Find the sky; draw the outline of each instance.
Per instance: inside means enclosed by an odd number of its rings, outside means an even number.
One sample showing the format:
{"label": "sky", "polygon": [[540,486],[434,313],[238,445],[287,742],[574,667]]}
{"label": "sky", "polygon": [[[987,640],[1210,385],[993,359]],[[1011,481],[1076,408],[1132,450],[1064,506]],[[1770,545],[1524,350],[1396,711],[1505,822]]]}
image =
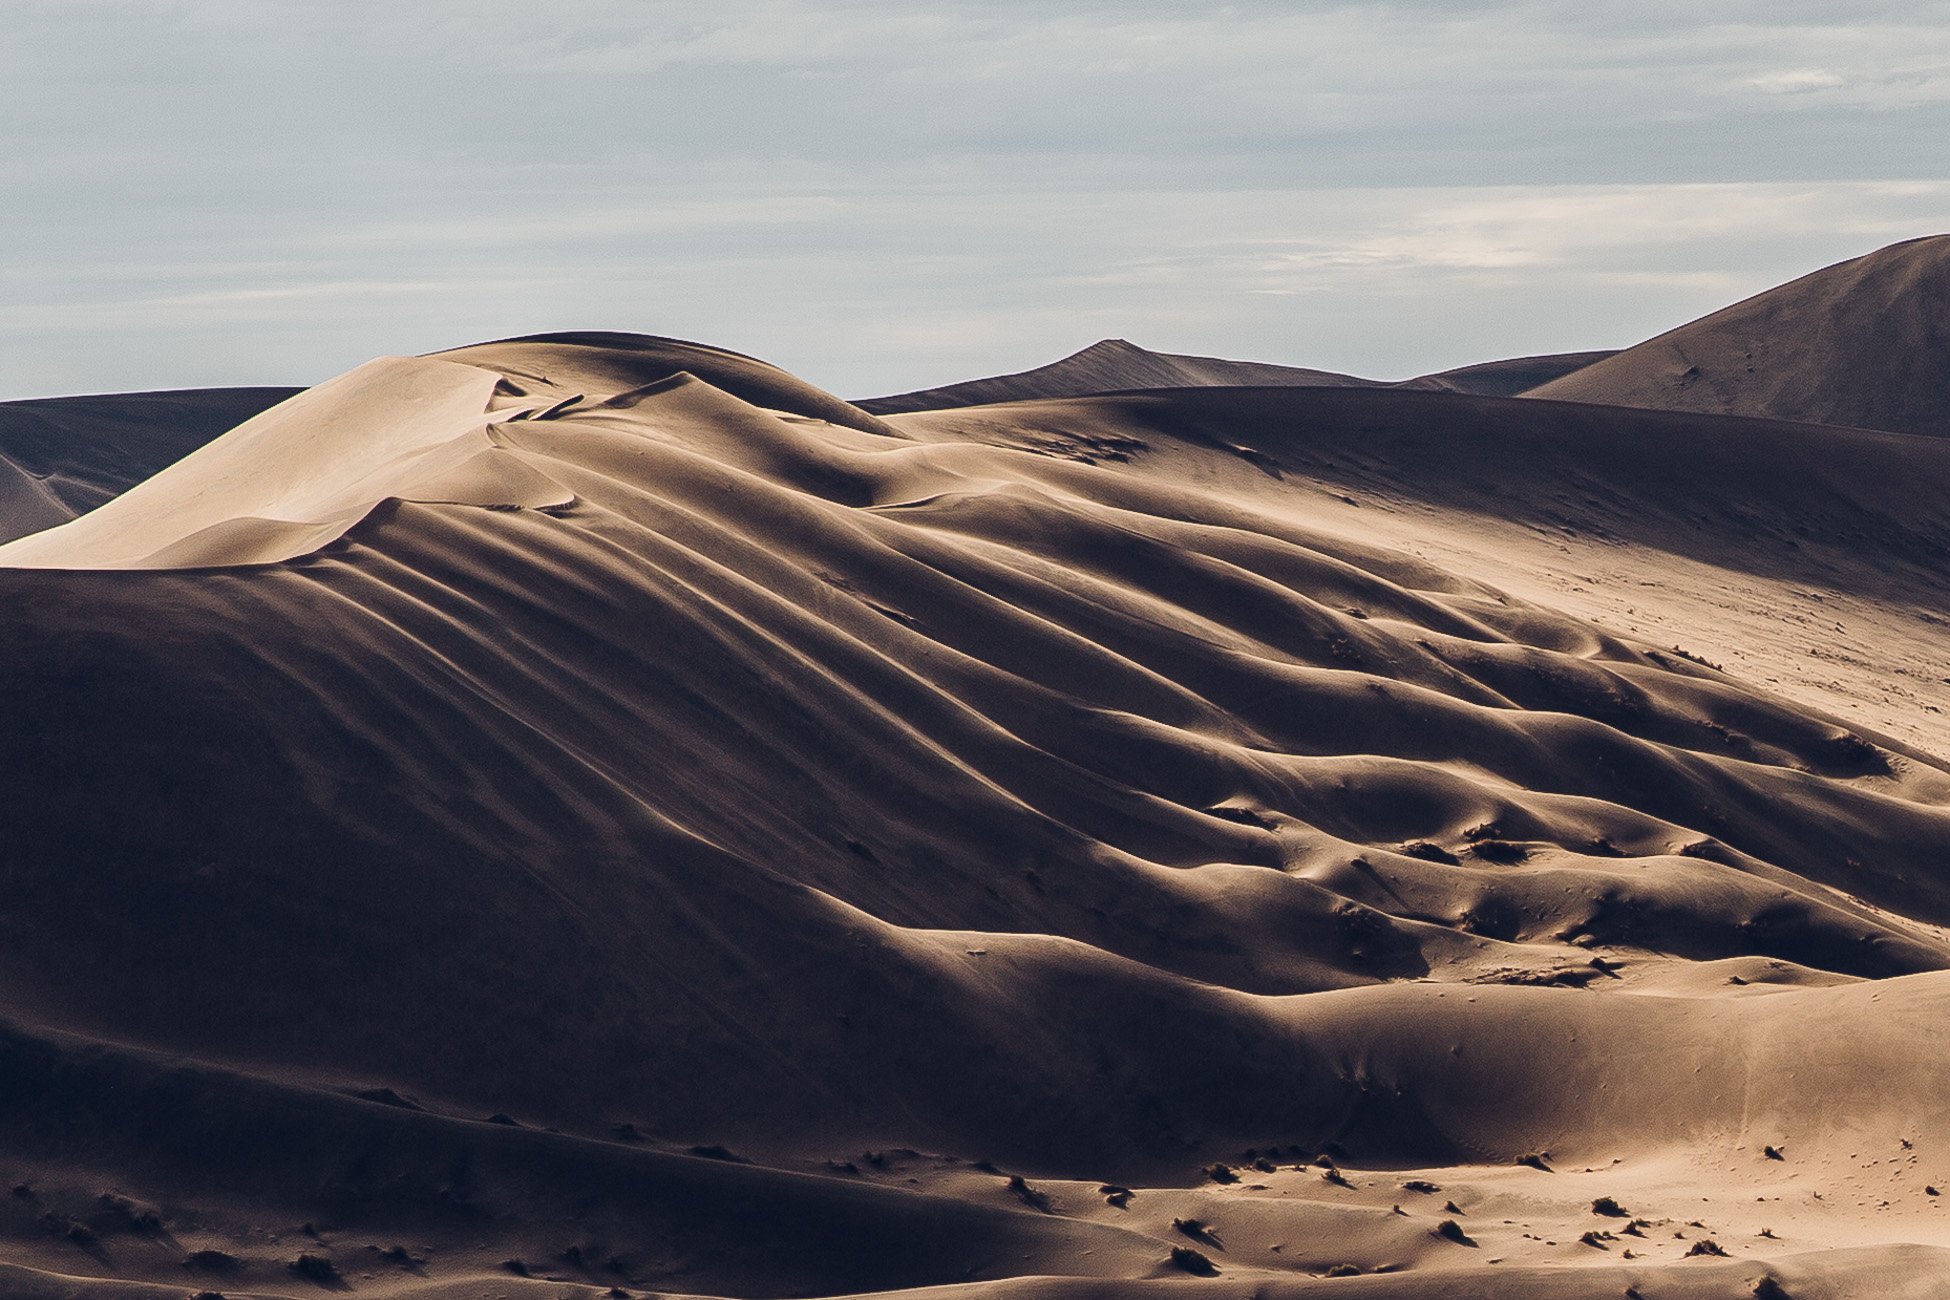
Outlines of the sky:
{"label": "sky", "polygon": [[1053,0],[0,0],[0,398],[206,385],[315,383],[370,358],[558,329],[613,329],[690,338],[762,357],[843,396],[862,397],[1039,365],[1109,336],[1164,350],[1320,367],[1391,379],[1504,356],[1627,345],[1821,266],[1950,224],[1950,0],[1591,4],[1586,0],[1338,4]]}

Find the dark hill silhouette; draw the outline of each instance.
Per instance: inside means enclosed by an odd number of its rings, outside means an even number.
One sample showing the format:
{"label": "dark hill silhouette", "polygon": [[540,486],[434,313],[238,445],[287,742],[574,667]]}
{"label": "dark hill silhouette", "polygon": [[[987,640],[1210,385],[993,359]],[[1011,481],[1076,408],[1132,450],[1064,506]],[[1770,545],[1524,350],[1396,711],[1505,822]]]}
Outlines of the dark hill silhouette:
{"label": "dark hill silhouette", "polygon": [[1522,357],[1474,364],[1419,377],[1398,386],[1412,388],[1430,388],[1482,396],[1514,396],[1577,371],[1614,355],[1612,349]]}
{"label": "dark hill silhouette", "polygon": [[1199,386],[1378,386],[1376,382],[1333,372],[1271,364],[1153,352],[1121,339],[1108,339],[1049,365],[1019,373],[975,380],[904,394],[868,399],[857,403],[862,409],[883,414],[978,405],[1035,398],[1080,396],[1109,392]]}

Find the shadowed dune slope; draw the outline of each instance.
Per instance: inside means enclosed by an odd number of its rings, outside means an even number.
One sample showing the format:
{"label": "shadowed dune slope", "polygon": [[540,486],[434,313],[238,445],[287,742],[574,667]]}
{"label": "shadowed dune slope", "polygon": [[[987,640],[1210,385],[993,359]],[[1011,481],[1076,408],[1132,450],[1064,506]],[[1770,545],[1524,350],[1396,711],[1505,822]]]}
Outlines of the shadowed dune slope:
{"label": "shadowed dune slope", "polygon": [[1403,381],[1400,387],[1429,388],[1485,396],[1514,396],[1566,376],[1614,355],[1612,349],[1525,357],[1474,364]]}
{"label": "shadowed dune slope", "polygon": [[1377,386],[1377,382],[1315,369],[1153,352],[1121,339],[1104,340],[1059,361],[1026,372],[974,380],[906,394],[869,399],[857,404],[881,415],[1050,397],[1066,397],[1122,391],[1200,386]]}
{"label": "shadowed dune slope", "polygon": [[44,529],[87,511],[153,475],[217,435],[296,393],[295,389],[233,388],[42,399],[0,403],[0,543]]}
{"label": "shadowed dune slope", "polygon": [[[1581,425],[1577,408],[1442,395],[1207,390],[873,419],[753,363],[682,345],[557,337],[378,363],[272,410],[105,508],[116,538],[72,524],[0,551],[0,601],[25,614],[0,622],[0,887],[0,1165],[23,1189],[0,1210],[0,1249],[24,1294],[57,1294],[66,1277],[293,1294],[324,1280],[394,1294],[584,1294],[613,1285],[726,1296],[957,1286],[1052,1295],[1205,1271],[1310,1296],[1334,1268],[1369,1274],[1348,1295],[1464,1295],[1493,1255],[1520,1294],[1752,1295],[1756,1276],[1844,1296],[1943,1258],[1925,1182],[1950,1176],[1939,1025],[1950,1008],[1950,772],[1922,750],[1862,734],[1732,678],[1359,536],[1308,464],[1388,454],[1417,422],[1467,409],[1445,439],[1505,440],[1507,472],[1563,473],[1573,446],[1648,463],[1683,450],[1675,416]],[[231,517],[325,523],[302,552],[207,547]],[[1869,508],[1837,477],[1804,514],[1819,546]],[[1907,503],[1882,521],[1918,563],[1942,521]],[[648,359],[674,348],[772,404]],[[1629,1242],[1588,1207],[1603,1195],[1646,1223]],[[1859,1215],[1892,1247],[1865,1271]],[[1806,432],[1753,426],[1784,457]]]}
{"label": "shadowed dune slope", "polygon": [[1336,534],[1402,550],[1591,619],[1618,634],[1699,653],[1812,708],[1950,755],[1950,504],[1950,445],[1929,437],[1757,420],[1404,390],[1198,390],[1011,405],[908,417],[909,432],[995,440],[1050,455],[1086,459],[1287,511],[1307,502]]}
{"label": "shadowed dune slope", "polygon": [[1536,388],[1530,395],[1561,400],[1751,416],[1939,435],[1950,434],[1950,236],[1935,236],[1899,244],[1829,267],[1741,302]]}

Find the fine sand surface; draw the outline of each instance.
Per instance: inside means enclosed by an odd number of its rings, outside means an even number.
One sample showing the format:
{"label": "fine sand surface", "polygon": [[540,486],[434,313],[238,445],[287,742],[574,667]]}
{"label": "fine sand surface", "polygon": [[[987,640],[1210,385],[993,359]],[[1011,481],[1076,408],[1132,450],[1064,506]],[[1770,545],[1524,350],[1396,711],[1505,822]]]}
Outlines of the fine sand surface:
{"label": "fine sand surface", "polygon": [[0,403],[0,543],[70,520],[150,477],[224,431],[297,393],[296,389],[238,388],[46,399]]}
{"label": "fine sand surface", "polygon": [[1756,416],[1950,436],[1950,380],[1946,380],[1946,358],[1950,351],[1950,236],[1942,235],[1904,242],[1810,274],[1536,387],[1533,397],[1686,411]]}
{"label": "fine sand surface", "polygon": [[0,1292],[10,1296],[745,1296],[1482,1298],[1936,1297],[1950,1294],[1950,762],[1942,620],[1950,619],[1950,441],[1901,433],[1402,388],[1194,386],[872,415],[751,358],[669,339],[553,335],[370,363],[241,422],[76,520],[0,545],[0,703],[14,742],[1,751]]}

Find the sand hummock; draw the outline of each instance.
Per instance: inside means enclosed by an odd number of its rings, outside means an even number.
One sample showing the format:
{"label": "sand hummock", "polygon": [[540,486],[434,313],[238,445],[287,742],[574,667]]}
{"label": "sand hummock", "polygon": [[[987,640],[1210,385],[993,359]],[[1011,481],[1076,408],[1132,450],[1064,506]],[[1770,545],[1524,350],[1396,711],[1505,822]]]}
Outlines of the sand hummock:
{"label": "sand hummock", "polygon": [[1950,1280],[1950,1048],[1950,734],[1944,730],[1950,441],[1824,425],[1403,388],[1200,385],[874,414],[748,357],[671,339],[552,335],[374,362],[241,420],[88,513],[0,546],[3,878],[0,955],[0,1290],[20,1297],[798,1295],[1001,1297],[1932,1297]]}

